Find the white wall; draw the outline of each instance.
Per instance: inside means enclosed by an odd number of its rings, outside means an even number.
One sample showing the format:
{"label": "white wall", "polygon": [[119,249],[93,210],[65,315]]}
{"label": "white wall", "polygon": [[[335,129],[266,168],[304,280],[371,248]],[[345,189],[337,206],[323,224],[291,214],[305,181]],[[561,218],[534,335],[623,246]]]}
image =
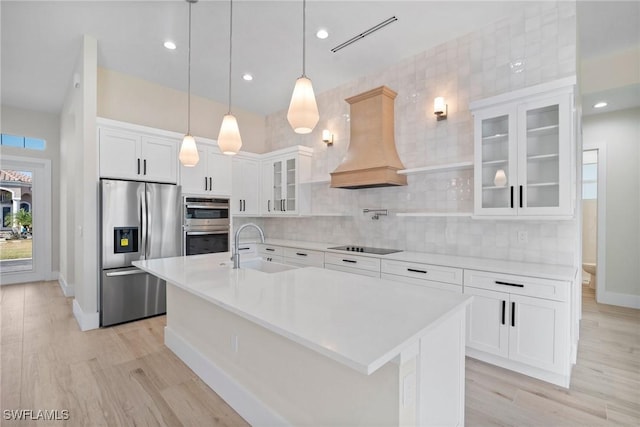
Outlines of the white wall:
{"label": "white wall", "polygon": [[[24,136],[45,139],[47,148],[43,151],[0,146],[0,157],[6,155],[18,156],[28,158],[36,158],[49,159],[51,163],[51,178],[53,183],[58,183],[60,175],[60,159],[59,155],[60,143],[59,115],[55,114],[22,109],[6,105],[1,105],[2,125],[0,132],[20,136]],[[49,214],[51,218],[51,224],[59,224],[60,196],[59,187],[54,184],[51,189],[52,210]],[[60,268],[60,258],[58,250],[52,250],[51,257],[52,274],[56,275]],[[60,229],[55,225],[50,231],[51,235],[51,241],[56,242],[60,239]]]}
{"label": "white wall", "polygon": [[78,77],[79,85],[75,86],[71,77],[61,116],[61,189],[62,205],[60,226],[64,233],[61,237],[60,251],[64,259],[61,263],[61,273],[75,294],[74,313],[82,330],[98,327],[98,203],[98,161],[96,133],[97,40],[85,35],[74,73]]}
{"label": "white wall", "polygon": [[[598,283],[599,291],[604,291],[604,302],[629,305],[635,300],[637,308],[640,294],[640,175],[638,166],[640,165],[640,108],[636,108],[585,117],[583,123],[583,137],[585,146],[598,148],[606,151],[605,226],[605,237],[606,241],[605,252],[606,271],[604,279]],[[603,189],[599,189],[599,200],[603,200],[601,194]]]}
{"label": "white wall", "polygon": [[[528,2],[520,15],[490,24],[484,29],[450,41],[409,58],[387,69],[373,73],[317,96],[321,118],[315,130],[309,135],[295,135],[286,121],[286,110],[267,116],[267,144],[269,150],[300,144],[313,147],[313,179],[327,178],[345,155],[349,140],[349,124],[344,115],[350,112],[344,99],[385,84],[398,93],[395,103],[395,139],[398,152],[406,169],[473,159],[473,120],[467,105],[472,101],[576,74],[576,7],[574,2]],[[573,265],[579,250],[577,221],[516,221],[474,220],[467,218],[405,218],[392,216],[373,221],[362,213],[362,208],[381,208],[393,211],[419,210],[463,212],[472,210],[473,202],[473,171],[408,176],[409,185],[405,187],[353,190],[331,189],[325,183],[313,187],[313,211],[336,212],[335,204],[347,204],[354,216],[293,219],[260,219],[269,237],[349,243],[448,254],[479,256],[533,262]],[[433,98],[443,95],[448,103],[449,118],[438,123],[433,113]],[[525,58],[525,71],[516,74],[511,71],[509,62],[517,58]],[[333,146],[327,147],[321,140],[321,131],[326,128],[335,134]],[[528,231],[529,244],[520,244],[517,238],[518,231]],[[314,70],[308,70],[312,79]]]}
{"label": "white wall", "polygon": [[[181,133],[185,133],[187,125],[187,93],[179,91],[112,70],[98,68],[98,116]],[[193,135],[217,140],[222,118],[228,111],[228,106],[208,99],[191,95],[191,131]],[[243,142],[242,151],[261,153],[265,152],[265,120],[264,116],[239,109],[234,107],[232,111],[238,121]]]}

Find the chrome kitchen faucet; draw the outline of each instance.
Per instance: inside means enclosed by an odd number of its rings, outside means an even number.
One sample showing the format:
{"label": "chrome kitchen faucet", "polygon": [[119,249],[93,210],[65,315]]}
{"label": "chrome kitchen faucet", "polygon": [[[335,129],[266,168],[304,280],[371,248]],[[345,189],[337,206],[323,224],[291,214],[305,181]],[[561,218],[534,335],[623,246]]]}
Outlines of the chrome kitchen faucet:
{"label": "chrome kitchen faucet", "polygon": [[238,228],[235,234],[234,243],[234,249],[231,260],[233,261],[233,268],[238,269],[240,265],[239,242],[239,237],[242,230],[248,227],[252,227],[256,228],[259,232],[261,238],[261,242],[264,243],[265,239],[263,230],[259,226],[254,223],[248,223],[243,225]]}

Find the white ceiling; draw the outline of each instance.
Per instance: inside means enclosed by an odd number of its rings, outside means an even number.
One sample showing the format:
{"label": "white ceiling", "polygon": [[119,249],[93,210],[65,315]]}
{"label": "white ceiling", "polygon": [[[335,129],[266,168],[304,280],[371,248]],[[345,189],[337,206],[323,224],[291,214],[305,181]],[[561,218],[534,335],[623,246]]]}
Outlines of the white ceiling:
{"label": "white ceiling", "polygon": [[[182,0],[156,1],[4,1],[0,3],[1,24],[1,99],[3,104],[42,111],[56,112],[60,110],[84,34],[93,35],[98,41],[98,66],[129,74],[186,92],[187,82],[187,3]],[[307,74],[312,80],[317,93],[386,67],[400,60],[522,10],[523,3],[510,1],[332,1],[308,0],[307,5]],[[302,1],[236,0],[234,4],[233,106],[263,114],[267,114],[287,107],[295,79],[302,73]],[[201,0],[193,6],[192,93],[225,103],[227,99],[229,1]],[[587,33],[581,34],[582,56],[598,55],[618,45],[637,41],[637,30],[629,16],[637,18],[638,2],[623,2],[624,16],[608,2],[583,2],[581,16]],[[336,53],[329,49],[392,16],[396,16],[398,21]],[[319,27],[328,28],[329,39],[319,40],[314,35]],[[172,39],[179,45],[176,51],[168,51],[162,45],[166,39]],[[247,83],[240,78],[243,72],[252,72],[254,80]]]}

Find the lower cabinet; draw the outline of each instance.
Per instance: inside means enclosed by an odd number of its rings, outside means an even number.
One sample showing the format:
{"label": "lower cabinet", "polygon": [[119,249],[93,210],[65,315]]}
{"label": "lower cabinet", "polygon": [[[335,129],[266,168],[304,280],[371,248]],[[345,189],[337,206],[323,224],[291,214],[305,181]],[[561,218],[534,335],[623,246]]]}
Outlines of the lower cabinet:
{"label": "lower cabinet", "polygon": [[303,267],[310,266],[315,267],[324,268],[324,252],[319,251],[287,247],[283,249],[284,254],[283,261],[284,264]]}
{"label": "lower cabinet", "polygon": [[383,259],[381,263],[381,278],[421,286],[462,293],[463,269],[443,266]]}
{"label": "lower cabinet", "polygon": [[[570,373],[569,304],[564,292],[549,292],[554,288],[569,290],[570,283],[566,282],[465,270],[465,280],[464,293],[475,297],[467,312],[467,343],[468,355],[510,369],[567,387]],[[501,287],[506,289],[498,291],[495,287]],[[484,280],[477,280],[479,274]],[[550,294],[557,300],[549,299]],[[536,293],[545,297],[535,297]],[[493,276],[493,280],[486,280]]]}
{"label": "lower cabinet", "polygon": [[284,251],[282,247],[278,246],[263,244],[258,244],[258,254],[263,260],[271,262],[284,263],[284,256],[283,258]]}
{"label": "lower cabinet", "polygon": [[377,258],[354,255],[337,253],[326,252],[325,255],[325,268],[328,269],[346,272],[373,277],[380,277],[380,270],[381,260]]}

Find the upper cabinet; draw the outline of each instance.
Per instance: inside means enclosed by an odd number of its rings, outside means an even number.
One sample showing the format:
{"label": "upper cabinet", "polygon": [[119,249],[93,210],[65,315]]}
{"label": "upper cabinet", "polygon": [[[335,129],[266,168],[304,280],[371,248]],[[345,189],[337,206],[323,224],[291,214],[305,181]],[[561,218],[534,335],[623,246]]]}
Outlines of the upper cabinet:
{"label": "upper cabinet", "polygon": [[232,198],[231,202],[232,214],[238,216],[257,216],[259,213],[259,196],[260,166],[259,155],[253,155],[249,153],[239,153],[232,158]]}
{"label": "upper cabinet", "polygon": [[575,143],[573,127],[573,83],[576,79],[556,82],[477,102],[471,105],[474,117],[475,171],[475,215],[522,216],[568,216],[572,214],[572,202],[571,180],[573,173],[572,155]]}
{"label": "upper cabinet", "polygon": [[261,165],[262,184],[260,213],[268,215],[302,215],[310,213],[310,189],[304,184],[310,182],[311,172],[311,159],[313,152],[311,148],[300,146],[296,146],[272,152],[264,155]]}
{"label": "upper cabinet", "polygon": [[177,183],[177,161],[179,141],[168,137],[158,136],[142,132],[132,131],[125,127],[103,125],[99,123],[98,129],[100,177],[107,178],[169,183]]}
{"label": "upper cabinet", "polygon": [[199,161],[196,166],[190,167],[180,166],[180,179],[183,193],[192,195],[225,196],[230,196],[232,189],[232,158],[221,153],[214,141],[207,141],[200,138],[196,138],[196,142],[199,155]]}

